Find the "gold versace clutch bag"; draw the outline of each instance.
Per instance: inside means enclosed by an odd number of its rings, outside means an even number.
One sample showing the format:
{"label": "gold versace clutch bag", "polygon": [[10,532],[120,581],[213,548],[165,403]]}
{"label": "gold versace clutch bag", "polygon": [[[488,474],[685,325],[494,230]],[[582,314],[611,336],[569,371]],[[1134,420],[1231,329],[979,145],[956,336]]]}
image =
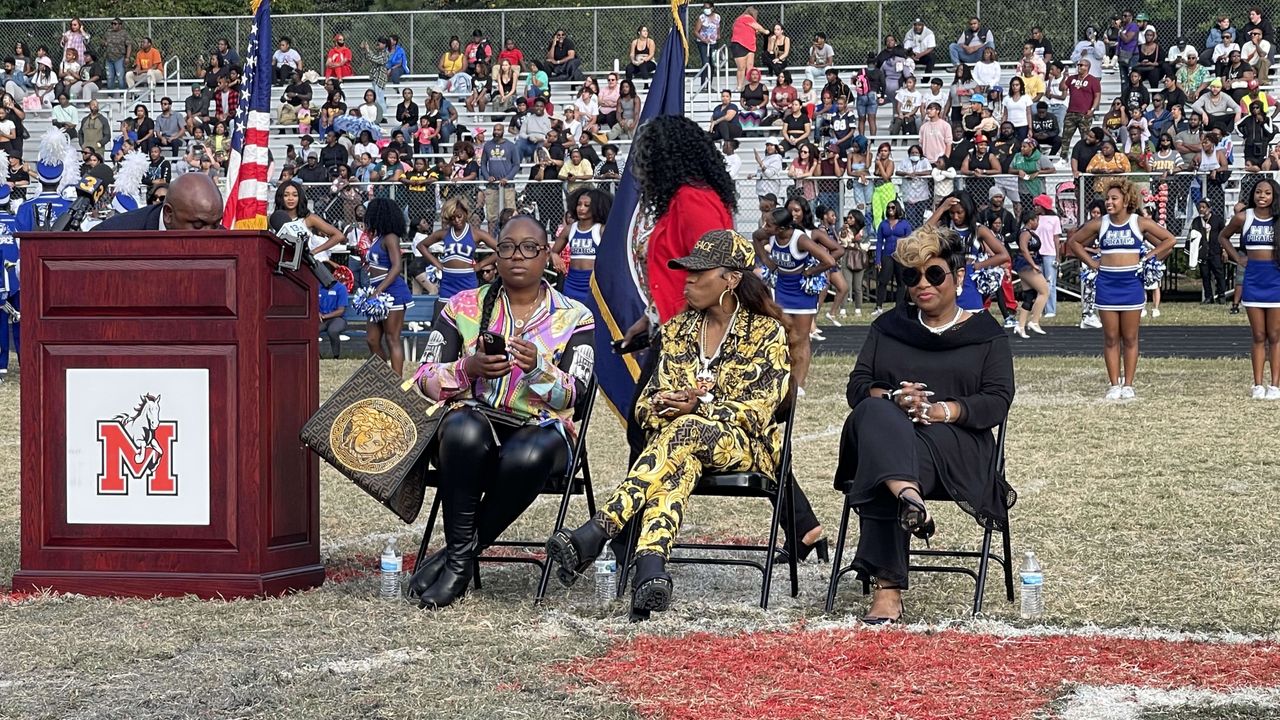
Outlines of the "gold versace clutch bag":
{"label": "gold versace clutch bag", "polygon": [[420,511],[425,491],[425,476],[429,463],[423,456],[446,412],[414,390],[401,390],[401,382],[382,359],[374,356],[359,368],[318,410],[305,424],[300,433],[301,441],[366,492],[391,510],[406,523],[412,523]]}

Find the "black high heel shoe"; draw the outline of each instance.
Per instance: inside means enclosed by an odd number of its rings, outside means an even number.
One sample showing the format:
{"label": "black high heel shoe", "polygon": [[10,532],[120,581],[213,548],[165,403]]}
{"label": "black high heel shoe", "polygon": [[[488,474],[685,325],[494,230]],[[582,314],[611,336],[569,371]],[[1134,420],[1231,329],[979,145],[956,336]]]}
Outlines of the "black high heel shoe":
{"label": "black high heel shoe", "polygon": [[[899,525],[905,530],[928,544],[928,540],[935,534],[936,525],[933,519],[929,515],[919,491],[913,487],[909,487],[898,493],[899,505]],[[907,496],[909,492],[914,494],[915,498]]]}
{"label": "black high heel shoe", "polygon": [[[811,545],[805,544],[802,540],[799,544],[801,549],[797,556],[797,563],[803,563],[816,550],[819,561],[826,563],[830,562],[829,551],[829,542],[826,537],[822,537]],[[784,544],[783,548],[775,555],[775,564],[786,564],[791,550],[790,546]]]}

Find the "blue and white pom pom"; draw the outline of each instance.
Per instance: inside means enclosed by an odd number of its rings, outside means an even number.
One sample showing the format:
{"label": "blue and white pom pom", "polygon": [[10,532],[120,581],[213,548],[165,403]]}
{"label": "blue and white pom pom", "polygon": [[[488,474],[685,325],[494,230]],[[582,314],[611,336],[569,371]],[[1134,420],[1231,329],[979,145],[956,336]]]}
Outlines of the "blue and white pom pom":
{"label": "blue and white pom pom", "polygon": [[[1003,267],[995,266],[983,268],[975,268],[973,272],[973,278],[975,285],[979,292],[983,297],[990,297],[995,295],[999,291],[1004,275],[1004,271]],[[979,258],[980,261],[986,258]]]}
{"label": "blue and white pom pom", "polygon": [[1138,270],[1138,274],[1141,278],[1144,286],[1149,287],[1157,285],[1162,281],[1166,268],[1165,263],[1160,260],[1154,255],[1146,255],[1141,262]]}
{"label": "blue and white pom pom", "polygon": [[[811,296],[820,296],[826,291],[829,284],[828,274],[824,272],[816,275],[803,275],[800,284],[802,291]],[[808,270],[821,264],[817,258],[810,256],[804,266],[804,270]]]}
{"label": "blue and white pom pom", "polygon": [[761,266],[759,275],[761,279],[767,287],[772,288],[776,287],[777,273],[766,266]]}
{"label": "blue and white pom pom", "polygon": [[375,294],[373,287],[364,287],[357,291],[352,300],[352,307],[358,312],[363,315],[371,322],[381,322],[387,318],[395,299],[388,293]]}

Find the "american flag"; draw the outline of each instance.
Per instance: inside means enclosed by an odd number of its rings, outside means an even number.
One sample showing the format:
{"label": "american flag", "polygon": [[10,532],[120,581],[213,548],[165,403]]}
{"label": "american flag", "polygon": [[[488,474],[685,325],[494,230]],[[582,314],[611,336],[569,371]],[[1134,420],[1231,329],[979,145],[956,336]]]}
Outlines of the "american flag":
{"label": "american flag", "polygon": [[272,35],[270,0],[252,0],[254,19],[249,34],[237,117],[234,122],[227,178],[227,197],[224,209],[223,226],[232,229],[263,229],[267,228],[268,180],[268,149],[270,125]]}

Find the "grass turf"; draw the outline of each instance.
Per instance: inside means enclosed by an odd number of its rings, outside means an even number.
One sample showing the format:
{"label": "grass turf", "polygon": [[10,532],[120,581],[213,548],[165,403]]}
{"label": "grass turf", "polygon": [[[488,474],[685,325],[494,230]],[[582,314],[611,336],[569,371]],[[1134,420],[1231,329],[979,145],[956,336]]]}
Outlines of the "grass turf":
{"label": "grass turf", "polygon": [[[593,607],[587,582],[567,592],[554,586],[543,610],[529,603],[536,577],[525,567],[486,565],[484,589],[453,609],[433,614],[376,599],[376,580],[368,574],[283,599],[218,602],[47,597],[0,604],[0,717],[407,717],[509,717],[626,718],[637,712],[619,698],[550,670],[580,656],[599,656],[618,639],[641,634],[679,635],[695,629],[734,631],[784,628],[820,619],[828,565],[803,566],[799,599],[787,597],[783,572],[775,576],[773,609],[766,614],[754,607],[759,575],[740,569],[675,566],[676,594],[672,611],[648,626],[629,627],[618,613]],[[1275,632],[1280,614],[1280,568],[1270,541],[1279,532],[1277,475],[1280,463],[1266,441],[1280,428],[1280,404],[1247,401],[1247,361],[1146,360],[1139,368],[1139,402],[1113,406],[1099,401],[1104,388],[1100,359],[1018,359],[1019,391],[1010,422],[1009,473],[1022,498],[1012,512],[1015,551],[1035,547],[1047,571],[1048,624]],[[851,357],[817,360],[796,426],[796,472],[834,540],[840,502],[829,486],[845,407],[843,389]],[[330,567],[367,567],[388,533],[399,532],[414,546],[421,527],[407,528],[328,468],[321,487],[323,555]],[[18,563],[18,382],[0,385],[0,579],[11,576]],[[763,502],[694,499],[685,536],[762,536],[768,508]],[[909,601],[911,620],[943,621],[965,617],[973,586],[959,579],[924,575],[914,582]],[[608,492],[624,470],[625,446],[613,418],[601,412],[589,435],[599,495]],[[959,510],[942,507],[936,544],[976,546],[980,532]],[[545,498],[518,522],[511,535],[545,538],[554,508]],[[322,397],[332,391],[356,366],[356,360],[322,363]],[[1017,624],[1016,615],[993,580],[986,599],[989,616]],[[850,582],[837,602],[841,616],[861,614],[864,602]],[[578,523],[586,512],[577,500],[569,520]]]}

